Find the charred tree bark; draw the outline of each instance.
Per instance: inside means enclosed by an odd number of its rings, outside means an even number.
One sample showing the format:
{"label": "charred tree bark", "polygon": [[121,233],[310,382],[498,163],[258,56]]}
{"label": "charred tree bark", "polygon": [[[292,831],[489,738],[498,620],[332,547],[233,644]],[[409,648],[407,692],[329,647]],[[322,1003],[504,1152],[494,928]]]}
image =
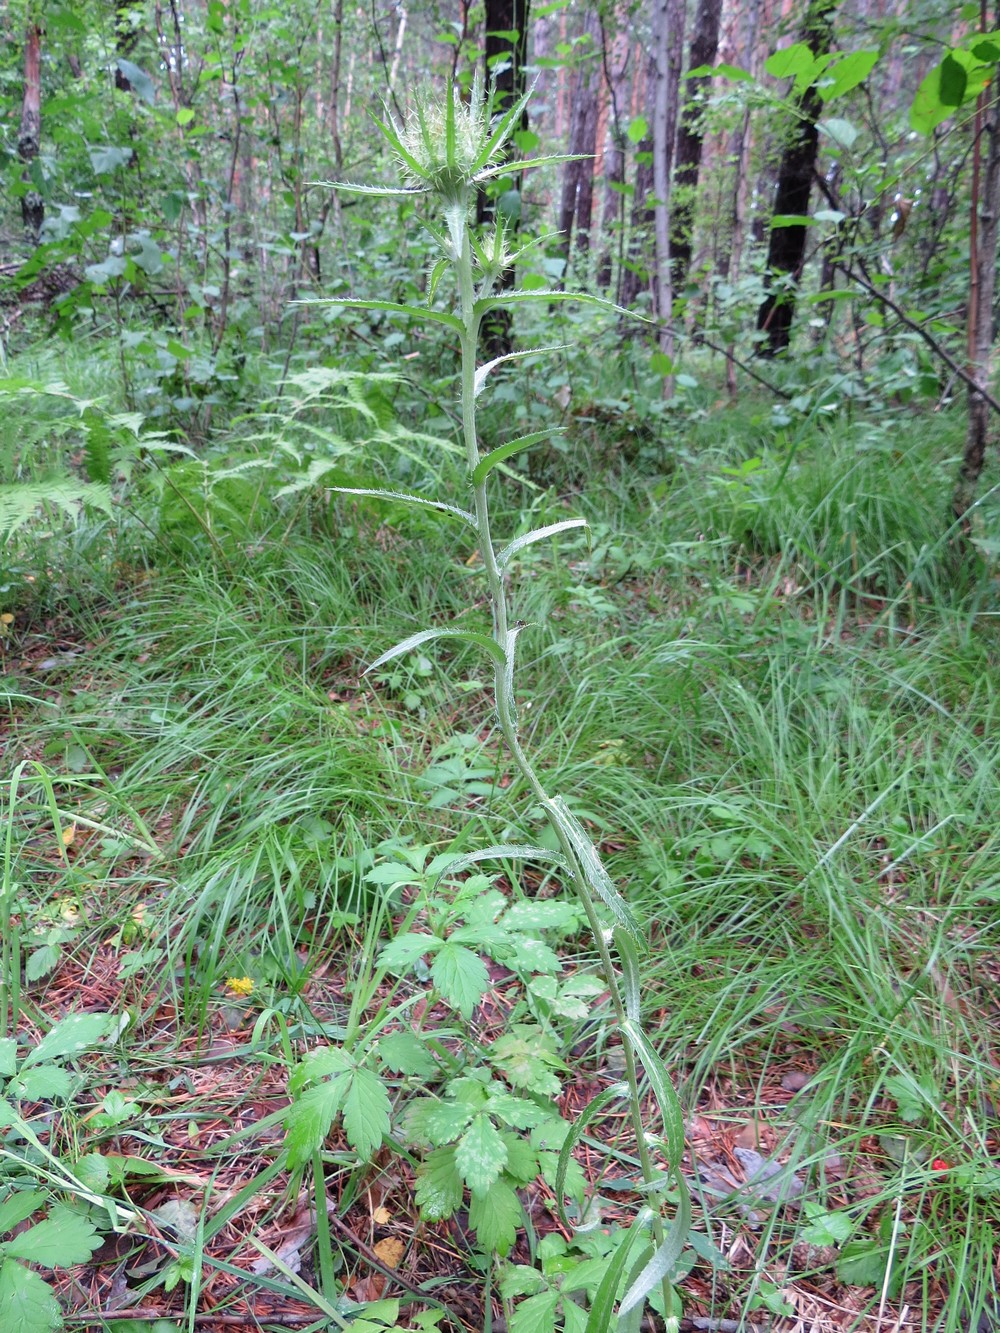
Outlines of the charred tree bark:
{"label": "charred tree bark", "polygon": [[[687,79],[687,92],[678,127],[675,156],[674,190],[670,242],[674,290],[681,290],[686,282],[691,261],[696,192],[700,173],[703,139],[701,99],[711,85],[711,76],[700,76]],[[699,0],[689,55],[689,70],[712,65],[717,53],[722,6],[722,0]]]}
{"label": "charred tree bark", "polygon": [[[996,100],[1000,91],[999,74],[980,95],[976,107],[970,245],[970,293],[968,311],[968,356],[970,373],[975,384],[968,387],[968,426],[964,452],[952,505],[954,515],[967,537],[972,529],[969,511],[974,502],[989,440],[991,409],[986,397],[990,390],[994,333],[994,302],[996,291],[997,245],[1000,228],[1000,109]],[[987,27],[984,5],[983,28]]]}
{"label": "charred tree bark", "polygon": [[41,47],[42,29],[39,24],[29,20],[26,31],[24,57],[24,81],[22,107],[18,141],[18,157],[25,166],[21,180],[28,187],[20,199],[23,225],[33,241],[38,242],[44,219],[44,202],[40,193],[31,186],[31,164],[40,152],[41,120],[40,116],[41,94]]}
{"label": "charred tree bark", "polygon": [[[495,82],[500,110],[522,96],[526,89],[526,65],[529,0],[486,0],[485,72],[487,83]],[[522,176],[505,177],[504,194],[499,197],[481,189],[477,197],[477,221],[480,225],[492,223],[499,205],[509,230],[514,234],[519,226]],[[509,354],[513,347],[511,315],[509,309],[497,309],[490,312],[483,325],[482,337],[484,350],[490,359]],[[511,266],[501,275],[500,290],[511,290],[515,281],[515,270]],[[528,130],[527,110],[522,113],[520,130]]]}
{"label": "charred tree bark", "polygon": [[[771,229],[767,265],[771,288],[758,310],[757,329],[766,335],[760,354],[771,357],[785,351],[789,345],[795,309],[795,289],[805,256],[806,226],[783,226]],[[774,215],[807,215],[818,147],[817,123],[823,106],[815,86],[811,86],[798,98],[796,118],[780,161],[774,205]],[[817,56],[830,46],[832,19],[837,0],[810,0],[799,37]]]}

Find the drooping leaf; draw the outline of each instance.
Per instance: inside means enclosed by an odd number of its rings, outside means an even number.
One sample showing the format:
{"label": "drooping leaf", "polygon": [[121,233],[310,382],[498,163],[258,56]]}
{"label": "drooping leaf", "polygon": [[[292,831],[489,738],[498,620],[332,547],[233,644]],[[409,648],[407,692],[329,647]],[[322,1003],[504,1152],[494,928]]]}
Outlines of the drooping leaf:
{"label": "drooping leaf", "polygon": [[474,396],[478,397],[484,388],[486,380],[491,371],[501,364],[512,360],[566,350],[566,344],[547,347],[531,348],[505,354],[483,364],[476,369],[474,379]]}
{"label": "drooping leaf", "polygon": [[628,1096],[628,1089],[626,1084],[615,1084],[598,1093],[572,1121],[559,1153],[555,1182],[556,1203],[560,1219],[564,1226],[572,1226],[571,1221],[565,1211],[566,1182],[569,1170],[574,1163],[573,1152],[590,1122],[604,1110],[612,1101]]}
{"label": "drooping leaf", "polygon": [[155,90],[153,82],[149,75],[139,67],[129,60],[120,57],[116,59],[117,68],[128,82],[133,92],[144,102],[148,105],[153,105],[155,98]]}
{"label": "drooping leaf", "polygon": [[489,976],[485,963],[476,953],[462,945],[445,942],[435,955],[431,967],[431,974],[435,985],[444,998],[458,1010],[466,1019],[471,1018],[473,1011],[489,987]]}
{"label": "drooping leaf", "polygon": [[0,1327],[7,1333],[48,1333],[63,1328],[63,1317],[53,1291],[41,1277],[13,1259],[7,1258],[0,1266]]}
{"label": "drooping leaf", "polygon": [[954,55],[949,54],[945,56],[940,65],[939,95],[942,106],[954,109],[960,106],[964,99],[968,83],[967,71]]}
{"label": "drooping leaf", "polygon": [[544,808],[551,821],[564,835],[572,847],[587,887],[598,895],[609,909],[618,925],[623,926],[637,943],[643,943],[643,935],[631,910],[611,880],[592,841],[583,826],[560,796],[544,802]]}
{"label": "drooping leaf", "polygon": [[363,1161],[369,1161],[389,1131],[391,1105],[386,1088],[377,1074],[363,1066],[357,1066],[349,1077],[349,1088],[344,1102],[343,1113],[344,1128],[348,1141]]}
{"label": "drooping leaf", "polygon": [[488,1115],[480,1114],[475,1116],[456,1147],[456,1163],[466,1183],[474,1193],[482,1193],[488,1190],[499,1177],[507,1161],[507,1146]]}
{"label": "drooping leaf", "polygon": [[451,639],[473,644],[486,650],[500,666],[504,666],[505,658],[503,650],[491,636],[485,633],[455,628],[444,628],[421,631],[398,643],[383,653],[364,670],[366,675],[398,657],[404,655],[425,644],[439,639]]}
{"label": "drooping leaf", "polygon": [[776,78],[795,78],[796,82],[808,86],[817,70],[817,63],[814,53],[806,43],[798,42],[771,54],[765,63],[766,72]]}
{"label": "drooping leaf", "polygon": [[464,332],[464,325],[458,317],[449,313],[421,306],[412,306],[400,303],[376,299],[334,298],[313,298],[292,302],[298,306],[308,306],[343,307],[347,309],[366,310],[373,310],[407,315],[418,321],[429,320],[443,324],[458,332]]}
{"label": "drooping leaf", "polygon": [[487,1254],[494,1253],[502,1257],[507,1255],[515,1242],[519,1225],[523,1219],[523,1212],[520,1201],[513,1187],[501,1177],[484,1194],[472,1193],[469,1211],[469,1221],[476,1234],[478,1244],[481,1250]]}
{"label": "drooping leaf", "polygon": [[16,1072],[17,1043],[14,1038],[1,1038],[0,1043],[0,1077],[10,1077]]}

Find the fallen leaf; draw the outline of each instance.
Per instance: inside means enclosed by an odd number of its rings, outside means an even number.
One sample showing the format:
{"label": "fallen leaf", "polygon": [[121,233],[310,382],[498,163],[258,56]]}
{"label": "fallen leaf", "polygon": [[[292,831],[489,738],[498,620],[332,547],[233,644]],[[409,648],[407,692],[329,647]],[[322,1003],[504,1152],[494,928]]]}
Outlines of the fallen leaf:
{"label": "fallen leaf", "polygon": [[373,1210],[372,1217],[373,1222],[378,1225],[385,1225],[389,1223],[392,1215],[388,1209],[380,1205]]}
{"label": "fallen leaf", "polygon": [[374,1252],[387,1267],[394,1268],[398,1266],[405,1252],[406,1246],[403,1241],[393,1237],[387,1237],[376,1243],[374,1247]]}
{"label": "fallen leaf", "polygon": [[77,828],[75,824],[62,830],[61,840],[64,847],[68,847],[72,845],[76,836]]}

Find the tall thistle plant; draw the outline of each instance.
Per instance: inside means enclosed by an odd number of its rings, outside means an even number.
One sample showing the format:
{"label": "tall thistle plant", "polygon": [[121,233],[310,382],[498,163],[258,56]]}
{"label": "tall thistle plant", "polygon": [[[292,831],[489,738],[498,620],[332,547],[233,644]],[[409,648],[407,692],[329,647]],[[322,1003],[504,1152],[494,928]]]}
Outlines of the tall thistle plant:
{"label": "tall thistle plant", "polygon": [[[641,1027],[639,956],[645,941],[634,916],[613,883],[590,836],[559,795],[550,795],[519,735],[515,703],[515,654],[522,623],[514,618],[506,575],[516,557],[528,546],[563,531],[587,525],[580,517],[541,527],[501,544],[494,536],[489,494],[498,465],[549,434],[537,431],[489,449],[479,439],[476,402],[492,371],[501,363],[530,353],[522,352],[477,364],[481,321],[500,306],[576,299],[617,311],[599,298],[554,291],[501,291],[500,277],[529,246],[512,253],[502,219],[479,235],[469,222],[476,191],[486,181],[567,158],[550,156],[527,161],[505,162],[503,149],[520,120],[527,96],[495,117],[494,97],[477,82],[467,103],[454,92],[438,101],[420,100],[404,126],[389,117],[377,123],[399,163],[406,183],[398,188],[328,182],[330,188],[357,194],[421,198],[434,215],[422,219],[442,252],[432,271],[427,306],[413,306],[384,300],[335,298],[337,306],[391,312],[440,323],[457,335],[461,350],[461,408],[466,461],[473,499],[471,509],[394,490],[352,489],[348,493],[405,500],[467,525],[476,538],[488,587],[493,622],[488,631],[454,626],[423,629],[387,650],[367,668],[370,672],[437,639],[473,644],[492,659],[496,716],[511,758],[551,823],[561,852],[507,844],[476,850],[465,862],[514,857],[556,860],[576,892],[591,929],[623,1046],[625,1080],[599,1095],[573,1127],[563,1147],[559,1181],[563,1181],[572,1151],[587,1123],[621,1098],[628,1104],[647,1201],[632,1225],[630,1243],[620,1246],[596,1294],[586,1327],[589,1333],[603,1333],[625,1317],[624,1327],[637,1327],[648,1296],[658,1287],[669,1327],[676,1328],[678,1316],[671,1282],[690,1229],[688,1194],[680,1172],[684,1141],[681,1108],[664,1065]],[[449,270],[456,280],[457,302],[451,312],[433,308],[434,298]],[[658,1106],[662,1125],[649,1133],[642,1113],[648,1086]],[[619,1304],[616,1292],[629,1273],[631,1281]],[[653,1148],[666,1160],[666,1172],[654,1165]],[[667,1224],[667,1196],[675,1201]]]}

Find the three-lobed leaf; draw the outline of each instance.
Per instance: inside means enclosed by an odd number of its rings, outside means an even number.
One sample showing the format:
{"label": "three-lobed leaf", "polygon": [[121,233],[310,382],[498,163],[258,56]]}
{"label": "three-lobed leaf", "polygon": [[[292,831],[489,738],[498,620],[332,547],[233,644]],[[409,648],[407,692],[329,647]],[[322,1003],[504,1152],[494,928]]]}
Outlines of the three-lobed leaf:
{"label": "three-lobed leaf", "polygon": [[507,1145],[487,1114],[476,1115],[456,1146],[456,1163],[466,1183],[474,1193],[482,1193],[490,1189],[505,1167],[508,1159]]}

